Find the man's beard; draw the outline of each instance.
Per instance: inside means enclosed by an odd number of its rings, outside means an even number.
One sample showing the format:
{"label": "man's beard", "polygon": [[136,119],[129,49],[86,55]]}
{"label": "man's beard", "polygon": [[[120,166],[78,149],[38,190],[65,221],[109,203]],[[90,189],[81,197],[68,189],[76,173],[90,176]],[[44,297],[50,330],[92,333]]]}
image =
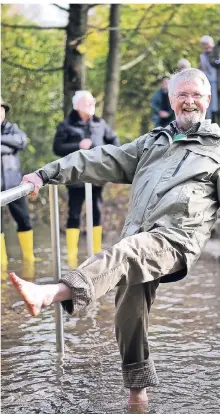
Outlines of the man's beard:
{"label": "man's beard", "polygon": [[180,114],[176,119],[179,128],[180,128],[184,130],[188,130],[192,125],[198,123],[200,120],[201,122],[201,113],[199,112],[193,111],[195,112],[184,113],[186,114]]}

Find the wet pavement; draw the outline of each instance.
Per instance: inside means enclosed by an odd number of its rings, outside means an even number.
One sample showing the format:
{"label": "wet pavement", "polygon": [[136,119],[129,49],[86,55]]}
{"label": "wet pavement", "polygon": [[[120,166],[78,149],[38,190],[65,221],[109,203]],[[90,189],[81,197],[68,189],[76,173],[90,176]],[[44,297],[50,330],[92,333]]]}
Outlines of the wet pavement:
{"label": "wet pavement", "polygon": [[[4,273],[2,283],[2,413],[7,414],[17,413],[28,414],[75,414],[139,413],[160,414],[218,414],[220,410],[220,266],[217,253],[214,259],[211,253],[215,250],[218,254],[218,243],[211,241],[202,257],[189,275],[182,281],[170,284],[161,284],[157,292],[157,298],[152,308],[150,320],[149,338],[152,354],[160,381],[160,386],[149,389],[149,410],[134,410],[127,406],[128,392],[123,386],[120,368],[120,358],[114,334],[114,291],[102,298],[96,303],[72,317],[64,314],[65,340],[65,355],[62,359],[56,352],[56,346],[54,308],[47,309],[37,318],[30,317],[21,305],[20,300]],[[52,283],[50,231],[47,227],[36,229],[35,234],[36,246],[44,245],[45,249],[37,248],[36,253],[44,260],[36,264],[35,275],[34,270],[22,268],[19,248],[16,241],[14,227],[7,237],[8,250],[16,257],[9,263],[9,270],[15,270],[20,275],[38,283]],[[65,241],[62,236],[62,257],[66,256]],[[86,240],[81,239],[81,251],[83,251]],[[62,272],[67,271],[65,260],[62,265]]]}

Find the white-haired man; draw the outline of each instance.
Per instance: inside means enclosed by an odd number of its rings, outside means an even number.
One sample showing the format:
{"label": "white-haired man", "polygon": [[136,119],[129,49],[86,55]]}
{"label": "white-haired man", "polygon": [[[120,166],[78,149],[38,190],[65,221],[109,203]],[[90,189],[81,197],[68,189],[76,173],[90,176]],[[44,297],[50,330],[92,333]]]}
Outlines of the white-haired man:
{"label": "white-haired man", "polygon": [[215,222],[220,201],[220,127],[204,119],[210,102],[211,90],[207,77],[198,69],[190,68],[172,75],[169,85],[170,100],[176,119],[165,128],[159,127],[130,143],[117,147],[111,146],[97,147],[88,151],[82,150],[48,165],[34,173],[25,176],[22,180],[35,184],[35,195],[41,186],[47,182],[55,184],[89,180],[100,185],[109,181],[119,183],[131,183],[132,189],[128,212],[120,241],[109,249],[91,257],[73,271],[68,273],[55,285],[39,286],[22,280],[13,273],[9,276],[23,298],[31,315],[37,315],[42,308],[58,301],[62,302],[64,309],[71,314],[84,307],[110,290],[117,286],[116,303],[116,333],[122,360],[122,370],[125,387],[130,388],[130,404],[145,403],[147,399],[147,387],[157,385],[158,381],[148,342],[148,315],[159,283],[177,281],[185,276],[198,259],[210,235]]}
{"label": "white-haired man", "polygon": [[[87,150],[96,146],[107,144],[119,145],[119,141],[116,135],[105,121],[95,115],[95,99],[89,91],[82,90],[76,92],[73,98],[73,109],[65,120],[59,124],[55,135],[53,147],[55,154],[61,156],[65,156],[81,149]],[[68,192],[68,215],[66,233],[66,238],[68,258],[68,263],[71,268],[75,268],[78,262],[77,258],[78,254],[78,243],[80,231],[80,216],[83,203],[85,199],[85,186],[83,182],[67,186]],[[101,218],[102,196],[103,185],[92,185],[93,214],[93,236],[94,254],[101,250],[102,233]]]}
{"label": "white-haired man", "polygon": [[184,58],[183,58],[179,60],[177,64],[177,70],[180,71],[184,70],[185,69],[191,68],[191,64],[190,61]]}
{"label": "white-haired man", "polygon": [[216,115],[218,111],[218,107],[217,86],[217,72],[216,68],[211,65],[210,62],[210,56],[213,50],[214,46],[214,41],[212,37],[207,35],[204,35],[200,40],[203,50],[203,51],[200,55],[200,63],[199,67],[206,75],[211,85],[211,101],[208,109],[206,114],[206,118],[211,119],[214,123],[215,121]]}

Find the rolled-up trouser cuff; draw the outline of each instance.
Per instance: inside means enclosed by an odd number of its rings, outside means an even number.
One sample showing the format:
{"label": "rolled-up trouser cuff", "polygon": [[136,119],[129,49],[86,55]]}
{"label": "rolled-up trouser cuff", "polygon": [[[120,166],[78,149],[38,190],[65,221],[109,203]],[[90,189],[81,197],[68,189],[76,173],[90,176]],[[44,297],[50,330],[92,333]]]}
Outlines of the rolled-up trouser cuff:
{"label": "rolled-up trouser cuff", "polygon": [[124,383],[125,388],[142,388],[159,385],[159,381],[156,372],[153,360],[150,358],[144,362],[140,362],[126,365],[122,365],[122,371]]}
{"label": "rolled-up trouser cuff", "polygon": [[91,279],[82,274],[78,271],[74,270],[69,272],[59,280],[59,283],[64,283],[70,287],[72,291],[72,300],[66,300],[61,302],[64,310],[70,314],[73,314],[73,312],[84,308],[88,305],[94,300],[95,294],[94,287],[92,283]]}

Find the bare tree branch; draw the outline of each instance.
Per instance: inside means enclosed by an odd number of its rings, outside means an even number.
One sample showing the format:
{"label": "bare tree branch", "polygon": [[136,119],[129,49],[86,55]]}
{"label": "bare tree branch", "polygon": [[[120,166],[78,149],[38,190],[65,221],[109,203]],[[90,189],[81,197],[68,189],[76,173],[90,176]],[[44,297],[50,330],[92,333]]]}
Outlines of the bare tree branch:
{"label": "bare tree branch", "polygon": [[[149,25],[145,27],[146,26],[142,26],[138,31],[139,33],[144,32],[148,30],[154,29],[161,28],[161,24],[156,24],[158,25],[153,25],[151,26]],[[186,29],[188,28],[192,28],[192,23],[186,24],[184,25],[183,23],[182,25],[177,23],[178,24],[171,24],[170,23],[169,28],[182,28]],[[128,29],[123,28],[122,30],[121,28],[121,32],[127,32],[132,31],[135,29],[133,28],[126,28]],[[196,27],[200,28],[202,26],[198,24],[199,25],[194,25],[193,28],[197,28]],[[216,23],[214,20],[213,24],[217,24],[220,22],[216,21]],[[99,30],[106,30],[104,29],[96,29]],[[125,38],[124,38],[123,42],[127,39]]]}
{"label": "bare tree branch", "polygon": [[148,13],[154,6],[154,4],[153,4],[148,7],[150,8],[145,9],[145,10],[142,17],[141,18],[135,28],[133,28],[131,32],[123,39],[123,42],[128,42],[128,47],[130,44],[132,39],[139,30]]}
{"label": "bare tree branch", "polygon": [[71,46],[76,47],[83,41],[87,38],[92,34],[93,34],[95,30],[95,32],[110,31],[119,31],[119,28],[115,27],[108,26],[101,28],[97,28],[96,26],[88,25],[87,24],[88,29],[89,29],[86,34],[82,36],[75,39],[71,42]]}
{"label": "bare tree branch", "polygon": [[69,12],[69,9],[65,9],[67,8],[61,6],[57,4],[52,3],[53,6],[55,6],[61,10],[68,12]]}
{"label": "bare tree branch", "polygon": [[122,71],[128,70],[129,69],[142,61],[147,55],[150,49],[155,46],[159,37],[166,32],[169,26],[170,20],[171,22],[176,13],[178,8],[181,7],[182,4],[177,4],[176,3],[175,8],[173,4],[173,10],[170,16],[167,21],[163,24],[162,28],[159,34],[152,42],[150,46],[151,47],[146,48],[139,56],[126,64],[122,65],[120,69]]}
{"label": "bare tree branch", "polygon": [[[44,55],[57,56],[57,50],[52,53],[49,50],[47,51],[40,50],[27,47],[18,43],[16,43],[15,46],[15,48],[26,51],[31,52],[39,53],[40,54]],[[4,48],[4,52],[7,51],[10,53],[11,48]],[[63,47],[58,48],[63,51]]]}
{"label": "bare tree branch", "polygon": [[41,68],[29,68],[22,65],[18,64],[14,62],[9,61],[8,59],[3,57],[2,60],[2,62],[4,62],[11,66],[19,68],[24,70],[38,72],[54,72],[58,71],[63,70],[63,67],[51,68],[45,68],[45,66]]}
{"label": "bare tree branch", "polygon": [[92,5],[88,5],[88,10],[92,8],[100,5],[101,4],[90,4]]}
{"label": "bare tree branch", "polygon": [[[26,51],[30,52],[34,52],[39,53],[45,55],[46,53],[44,51],[35,49],[29,48],[16,42],[14,46],[16,47],[14,48],[18,48],[17,49]],[[4,53],[7,54],[6,52],[9,52],[7,53],[11,54],[11,48],[10,48],[6,46],[5,48],[4,46]],[[18,57],[14,55],[13,57],[16,58]],[[56,54],[57,56],[57,53],[53,53]],[[51,52],[46,52],[49,53]]]}
{"label": "bare tree branch", "polygon": [[[192,25],[192,23],[187,24],[183,24],[173,23],[175,24],[170,24],[169,27],[180,28],[187,28],[192,27]],[[154,25],[145,27],[143,25],[142,29],[149,30],[147,29],[157,28],[161,27],[161,24],[156,24],[158,25]],[[219,21],[212,21],[212,24],[219,24]],[[193,26],[193,27],[197,27],[199,28],[202,26],[200,25],[196,25],[198,26]],[[180,5],[182,4],[177,4]]]}
{"label": "bare tree branch", "polygon": [[102,31],[109,30],[109,26],[108,25],[102,28],[100,28],[96,26],[88,24],[87,27],[91,29],[93,29],[97,31]]}
{"label": "bare tree branch", "polygon": [[13,25],[1,22],[1,26],[6,27],[7,27],[15,29],[26,29],[43,30],[66,30],[66,26],[61,27],[57,26],[44,27],[40,26],[32,25]]}

